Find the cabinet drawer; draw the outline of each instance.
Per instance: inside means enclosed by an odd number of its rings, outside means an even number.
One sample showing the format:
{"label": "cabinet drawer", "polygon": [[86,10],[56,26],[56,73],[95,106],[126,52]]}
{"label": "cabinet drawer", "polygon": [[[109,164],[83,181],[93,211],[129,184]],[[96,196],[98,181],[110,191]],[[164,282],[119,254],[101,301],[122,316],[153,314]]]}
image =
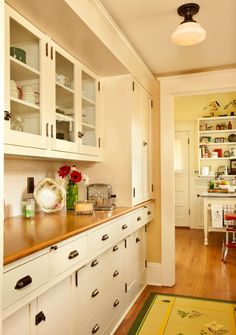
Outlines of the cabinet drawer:
{"label": "cabinet drawer", "polygon": [[117,228],[117,232],[121,238],[126,236],[130,234],[131,233],[133,229],[133,225],[132,214],[128,215],[127,215],[124,217],[119,219],[116,224]]}
{"label": "cabinet drawer", "polygon": [[145,224],[145,220],[144,209],[142,208],[136,211],[132,214],[132,220],[134,228],[134,230],[135,230],[140,227],[144,225]]}
{"label": "cabinet drawer", "polygon": [[121,258],[125,248],[125,243],[126,242],[122,241],[121,242],[114,245],[108,250],[101,255],[95,258],[91,261],[88,264],[78,271],[78,277],[79,285],[82,286],[87,284],[89,280],[96,278],[101,273],[108,270],[107,269],[107,268],[112,266],[108,264],[117,264],[117,259]]}
{"label": "cabinet drawer", "polygon": [[97,230],[92,233],[92,251],[94,252],[98,250],[107,246],[111,245],[111,244],[117,236],[117,232],[118,228],[117,224],[117,220],[113,220],[111,224],[107,225],[104,227]]}
{"label": "cabinet drawer", "polygon": [[40,286],[47,282],[48,278],[48,254],[46,254],[26,263],[23,264],[3,274],[3,308],[5,308],[22,298]]}
{"label": "cabinet drawer", "polygon": [[83,237],[79,238],[67,244],[62,246],[57,246],[59,247],[55,249],[57,250],[52,250],[49,255],[50,263],[50,271],[52,271],[52,275],[56,275],[66,270],[72,266],[78,263],[82,260],[87,257],[88,251],[88,247],[87,236]]}
{"label": "cabinet drawer", "polygon": [[149,204],[149,205],[144,206],[144,216],[145,224],[151,221],[154,217],[154,206],[153,204]]}

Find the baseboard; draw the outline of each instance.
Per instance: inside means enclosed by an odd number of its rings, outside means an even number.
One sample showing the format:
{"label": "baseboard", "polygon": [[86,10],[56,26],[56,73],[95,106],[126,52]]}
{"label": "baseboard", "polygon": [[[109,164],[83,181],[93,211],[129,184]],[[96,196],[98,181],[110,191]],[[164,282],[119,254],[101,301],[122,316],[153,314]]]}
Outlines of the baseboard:
{"label": "baseboard", "polygon": [[161,263],[156,263],[148,262],[147,265],[147,284],[149,285],[162,286],[161,271]]}

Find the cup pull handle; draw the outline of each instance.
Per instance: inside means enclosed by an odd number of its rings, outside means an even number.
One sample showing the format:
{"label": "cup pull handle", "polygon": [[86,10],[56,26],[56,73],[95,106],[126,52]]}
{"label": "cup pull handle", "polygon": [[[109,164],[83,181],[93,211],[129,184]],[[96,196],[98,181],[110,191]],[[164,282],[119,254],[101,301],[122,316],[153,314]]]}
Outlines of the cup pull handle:
{"label": "cup pull handle", "polygon": [[109,239],[109,235],[107,234],[106,234],[102,236],[102,241],[106,241],[105,240]]}
{"label": "cup pull handle", "polygon": [[91,297],[95,297],[99,294],[99,290],[97,289],[96,289],[92,292]]}
{"label": "cup pull handle", "polygon": [[80,253],[76,250],[72,250],[74,251],[71,251],[68,257],[68,259],[72,259],[78,256],[79,254]]}
{"label": "cup pull handle", "polygon": [[20,289],[21,289],[26,286],[32,283],[32,278],[28,275],[18,280],[15,286],[15,289],[19,290]]}

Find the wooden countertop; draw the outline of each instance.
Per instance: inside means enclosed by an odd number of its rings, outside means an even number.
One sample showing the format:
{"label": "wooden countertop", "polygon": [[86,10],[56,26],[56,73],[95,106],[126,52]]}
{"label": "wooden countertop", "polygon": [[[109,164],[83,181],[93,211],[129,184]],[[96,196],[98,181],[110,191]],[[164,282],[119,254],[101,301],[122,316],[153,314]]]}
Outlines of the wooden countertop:
{"label": "wooden countertop", "polygon": [[5,219],[4,226],[4,265],[12,262],[64,240],[97,226],[110,220],[132,211],[152,202],[152,200],[133,207],[121,207],[111,211],[97,211],[92,215],[81,215],[75,216],[73,212],[62,211],[57,213],[48,214],[41,212],[36,214],[34,218],[30,219],[26,219],[19,216]]}

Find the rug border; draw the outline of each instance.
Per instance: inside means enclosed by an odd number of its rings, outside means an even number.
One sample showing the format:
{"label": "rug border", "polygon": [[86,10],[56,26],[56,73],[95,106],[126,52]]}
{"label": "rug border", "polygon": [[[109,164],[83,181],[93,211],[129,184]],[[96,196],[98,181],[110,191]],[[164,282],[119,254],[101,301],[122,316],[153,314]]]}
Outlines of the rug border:
{"label": "rug border", "polygon": [[132,325],[129,330],[128,334],[126,335],[136,335],[141,323],[145,316],[148,310],[151,306],[154,301],[156,295],[169,296],[187,298],[201,300],[206,300],[211,301],[222,302],[232,304],[236,304],[236,301],[232,301],[219,299],[215,299],[199,297],[191,296],[180,295],[176,294],[168,293],[150,292],[142,307],[140,311],[136,317]]}

